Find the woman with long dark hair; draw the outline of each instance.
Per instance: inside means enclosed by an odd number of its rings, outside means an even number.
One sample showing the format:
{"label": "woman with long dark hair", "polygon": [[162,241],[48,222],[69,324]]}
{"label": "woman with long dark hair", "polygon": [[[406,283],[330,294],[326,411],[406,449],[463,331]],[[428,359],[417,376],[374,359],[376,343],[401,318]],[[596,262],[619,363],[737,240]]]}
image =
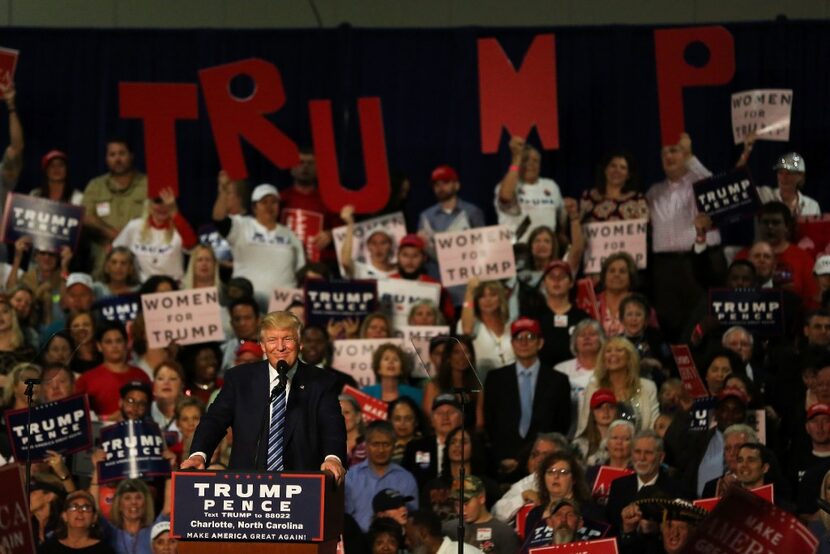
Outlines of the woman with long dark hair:
{"label": "woman with long dark hair", "polygon": [[[424,412],[429,418],[434,400],[438,395],[447,393],[454,394],[456,389],[476,390],[481,388],[478,380],[472,369],[476,367],[476,354],[473,348],[473,339],[465,334],[446,339],[446,345],[435,377],[426,384],[422,406]],[[483,430],[484,426],[484,401],[482,393],[475,392],[465,395],[465,427]]]}

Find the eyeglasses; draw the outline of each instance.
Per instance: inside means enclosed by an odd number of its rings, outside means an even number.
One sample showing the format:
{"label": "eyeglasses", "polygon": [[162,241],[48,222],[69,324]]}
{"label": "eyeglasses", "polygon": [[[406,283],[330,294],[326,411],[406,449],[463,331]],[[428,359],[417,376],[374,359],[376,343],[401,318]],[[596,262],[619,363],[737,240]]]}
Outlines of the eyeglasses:
{"label": "eyeglasses", "polygon": [[69,505],[66,509],[66,511],[73,512],[79,511],[84,513],[93,511],[93,506],[89,504],[73,504],[75,503]]}
{"label": "eyeglasses", "polygon": [[535,341],[539,338],[535,333],[529,332],[523,332],[525,333],[520,333],[514,336],[513,335],[513,340],[519,342],[531,342]]}
{"label": "eyeglasses", "polygon": [[562,468],[557,468],[551,467],[546,470],[544,474],[551,476],[556,475],[564,477],[569,475],[572,473],[570,469]]}

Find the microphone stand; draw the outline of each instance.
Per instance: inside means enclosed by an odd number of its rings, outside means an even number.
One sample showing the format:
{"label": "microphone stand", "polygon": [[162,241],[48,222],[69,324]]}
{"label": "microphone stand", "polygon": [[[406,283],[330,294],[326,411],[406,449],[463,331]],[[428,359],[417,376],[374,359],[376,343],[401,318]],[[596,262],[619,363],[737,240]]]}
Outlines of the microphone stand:
{"label": "microphone stand", "polygon": [[[465,502],[464,497],[466,473],[465,466],[466,462],[464,454],[465,454],[466,414],[466,404],[470,396],[472,389],[464,387],[453,387],[453,393],[459,396],[462,416],[461,443],[461,463],[459,473],[459,479],[460,483],[458,495],[459,510],[457,532],[458,554],[463,554],[464,548],[465,530],[464,507]],[[449,444],[444,447],[449,449]]]}
{"label": "microphone stand", "polygon": [[33,386],[40,383],[41,379],[25,379],[26,388],[24,393],[27,398],[27,416],[26,435],[27,443],[25,469],[26,501],[29,502],[31,482],[31,450],[32,446],[31,435],[31,412],[33,405]]}

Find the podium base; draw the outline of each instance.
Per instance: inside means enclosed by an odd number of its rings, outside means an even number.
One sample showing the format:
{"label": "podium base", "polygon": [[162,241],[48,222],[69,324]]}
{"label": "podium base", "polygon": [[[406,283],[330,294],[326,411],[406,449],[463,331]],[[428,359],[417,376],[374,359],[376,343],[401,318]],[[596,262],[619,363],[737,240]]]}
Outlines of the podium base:
{"label": "podium base", "polygon": [[338,541],[332,540],[319,543],[265,543],[261,542],[253,543],[200,541],[178,541],[178,553],[183,554],[236,554],[251,548],[259,554],[336,554]]}

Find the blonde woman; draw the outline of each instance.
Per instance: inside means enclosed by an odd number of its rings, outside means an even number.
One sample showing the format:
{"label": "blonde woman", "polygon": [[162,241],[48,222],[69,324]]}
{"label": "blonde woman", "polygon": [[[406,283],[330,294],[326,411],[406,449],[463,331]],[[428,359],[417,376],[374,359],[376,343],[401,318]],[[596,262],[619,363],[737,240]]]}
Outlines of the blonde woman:
{"label": "blonde woman", "polygon": [[[2,410],[10,410],[21,409],[27,407],[27,398],[24,393],[26,388],[25,381],[28,379],[35,379],[40,378],[41,372],[39,367],[30,363],[21,363],[14,366],[5,377],[5,384],[3,385]],[[33,403],[37,403],[40,396],[39,389],[40,385],[34,385],[33,389]]]}
{"label": "blonde woman", "polygon": [[22,331],[18,323],[17,316],[6,295],[0,293],[0,387],[6,383],[6,373],[18,363],[32,361],[36,353],[33,347],[25,341]]}
{"label": "blonde woman", "polygon": [[191,289],[213,287],[221,287],[219,272],[219,263],[212,247],[202,243],[198,243],[191,252],[189,262],[182,283],[182,289]]}
{"label": "blonde woman", "polygon": [[163,188],[158,196],[148,201],[144,217],[132,220],[125,226],[113,242],[113,246],[123,246],[129,248],[135,255],[138,267],[140,280],[144,281],[152,275],[168,275],[178,282],[183,276],[183,250],[191,248],[196,244],[197,238],[190,225],[178,211],[174,194],[171,188]]}
{"label": "blonde woman", "polygon": [[498,281],[481,281],[474,277],[468,283],[462,310],[456,329],[457,333],[473,337],[473,347],[478,364],[477,369],[480,379],[483,380],[489,370],[499,368],[515,362],[515,355],[512,347],[510,329],[510,320],[506,288]]}
{"label": "blonde woman", "polygon": [[96,298],[127,294],[137,291],[139,284],[139,278],[136,259],[131,250],[124,246],[116,246],[107,254],[97,280],[93,285]]}
{"label": "blonde woman", "polygon": [[654,420],[659,416],[659,406],[656,386],[653,381],[640,377],[639,355],[633,345],[624,337],[611,337],[603,346],[593,375],[587,387],[580,406],[576,435],[580,435],[587,425],[590,406],[584,399],[589,398],[600,388],[610,389],[619,403],[620,412],[624,418],[630,419],[638,431],[652,428]]}

